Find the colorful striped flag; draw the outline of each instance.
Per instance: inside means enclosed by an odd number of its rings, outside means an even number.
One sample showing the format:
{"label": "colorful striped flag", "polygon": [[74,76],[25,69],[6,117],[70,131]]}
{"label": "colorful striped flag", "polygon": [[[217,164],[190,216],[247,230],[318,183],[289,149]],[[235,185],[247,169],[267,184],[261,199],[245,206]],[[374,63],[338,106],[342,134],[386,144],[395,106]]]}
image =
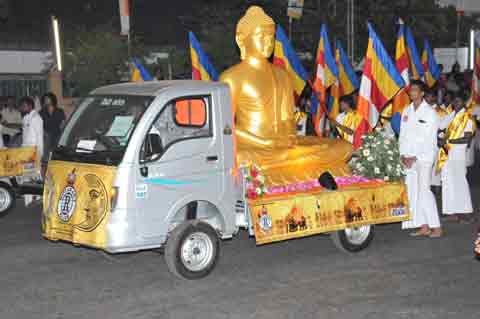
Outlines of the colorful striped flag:
{"label": "colorful striped flag", "polygon": [[316,62],[316,73],[313,85],[315,91],[320,94],[319,106],[314,110],[316,113],[314,122],[316,131],[319,136],[323,135],[326,114],[324,114],[326,99],[326,95],[327,89],[333,85],[338,78],[338,71],[334,55],[333,54],[328,37],[327,29],[325,23],[321,27],[320,38],[317,51]]}
{"label": "colorful striped flag", "polygon": [[219,76],[218,74],[206,53],[203,50],[194,34],[190,30],[189,34],[190,50],[192,69],[192,79],[194,80],[217,81]]}
{"label": "colorful striped flag", "polygon": [[348,95],[352,93],[359,88],[359,82],[358,78],[348,57],[342,46],[340,41],[336,41],[336,57],[338,69],[338,77],[340,84],[340,89],[341,95]]}
{"label": "colorful striped flag", "polygon": [[400,90],[394,97],[392,107],[392,111],[391,126],[395,133],[399,134],[400,125],[401,123],[401,116],[404,108],[410,104],[410,99],[408,94],[409,80],[409,67],[410,63],[408,54],[405,43],[405,25],[402,23],[400,23],[399,28],[397,39],[395,57],[395,63],[396,67],[402,78],[406,86]]}
{"label": "colorful striped flag", "polygon": [[417,48],[414,38],[411,31],[409,27],[406,27],[405,31],[405,35],[407,46],[407,50],[409,57],[410,68],[411,74],[411,78],[416,80],[420,80],[423,78],[424,74],[423,68]]}
{"label": "colorful striped flag", "polygon": [[134,59],[132,65],[132,71],[131,82],[136,82],[151,81],[154,79],[138,60]]}
{"label": "colorful striped flag", "polygon": [[358,148],[362,144],[361,137],[377,124],[380,113],[390,99],[404,86],[404,82],[396,67],[370,23],[368,23],[369,39],[363,72],[360,87],[357,111],[364,119],[355,132],[354,141],[354,148]]}
{"label": "colorful striped flag", "polygon": [[431,48],[427,39],[424,39],[424,49],[422,53],[422,63],[424,71],[424,76],[425,82],[430,88],[434,86],[436,82],[439,78],[441,74],[440,69],[436,61]]}
{"label": "colorful striped flag", "polygon": [[273,60],[273,64],[281,67],[285,69],[289,75],[292,81],[294,87],[294,91],[295,101],[300,96],[308,80],[308,75],[306,71],[300,61],[294,49],[285,33],[283,29],[280,25],[277,25],[276,30],[275,46]]}
{"label": "colorful striped flag", "polygon": [[334,84],[331,86],[328,107],[330,118],[336,119],[340,111],[339,101],[341,96],[351,94],[358,89],[359,85],[358,77],[355,73],[353,68],[342,46],[340,40],[336,42],[335,58],[337,66],[338,72],[338,77]]}
{"label": "colorful striped flag", "polygon": [[121,35],[127,36],[130,32],[130,0],[119,0],[120,19],[121,25]]}

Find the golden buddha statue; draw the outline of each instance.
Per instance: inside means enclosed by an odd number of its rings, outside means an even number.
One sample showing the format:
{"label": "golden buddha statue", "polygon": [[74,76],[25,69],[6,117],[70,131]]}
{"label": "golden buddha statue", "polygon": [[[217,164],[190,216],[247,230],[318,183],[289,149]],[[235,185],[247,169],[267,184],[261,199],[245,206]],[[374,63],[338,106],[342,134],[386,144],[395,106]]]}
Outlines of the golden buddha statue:
{"label": "golden buddha statue", "polygon": [[236,32],[236,41],[241,53],[241,62],[231,67],[221,74],[220,81],[229,84],[232,96],[235,119],[238,155],[239,164],[246,165],[253,163],[260,166],[264,172],[268,186],[295,182],[318,178],[321,173],[328,171],[337,176],[350,173],[347,163],[351,155],[352,148],[348,143],[339,140],[323,139],[311,136],[296,136],[295,110],[292,81],[285,70],[270,63],[268,59],[273,54],[275,35],[275,23],[259,6],[252,6],[238,22]]}

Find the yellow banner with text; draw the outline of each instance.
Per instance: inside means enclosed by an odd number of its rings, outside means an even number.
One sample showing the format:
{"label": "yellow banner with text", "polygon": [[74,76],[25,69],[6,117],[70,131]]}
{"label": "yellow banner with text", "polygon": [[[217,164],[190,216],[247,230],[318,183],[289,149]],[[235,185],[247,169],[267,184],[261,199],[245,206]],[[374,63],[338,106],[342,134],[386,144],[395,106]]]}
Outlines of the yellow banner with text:
{"label": "yellow banner with text", "polygon": [[386,183],[377,185],[353,185],[334,191],[322,191],[289,195],[267,196],[254,200],[248,200],[257,244],[263,244],[311,235],[339,230],[350,227],[372,224],[392,223],[404,221],[410,219],[410,214],[407,193],[405,185],[401,183]]}

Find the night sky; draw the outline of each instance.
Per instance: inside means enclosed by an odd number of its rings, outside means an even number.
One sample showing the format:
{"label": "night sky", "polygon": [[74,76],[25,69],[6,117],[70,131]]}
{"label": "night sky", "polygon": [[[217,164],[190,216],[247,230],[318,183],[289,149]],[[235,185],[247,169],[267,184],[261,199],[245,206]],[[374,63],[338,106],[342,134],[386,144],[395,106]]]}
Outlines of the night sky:
{"label": "night sky", "polygon": [[[49,25],[49,17],[53,14],[59,18],[62,25],[66,30],[82,26],[91,28],[97,25],[112,23],[120,32],[118,0],[84,0],[80,1],[52,0],[33,1],[29,0],[11,0],[8,20],[0,23],[0,34],[6,39],[27,42],[41,43],[48,39]],[[195,7],[209,2],[213,3],[227,0],[177,0],[173,1],[157,0],[133,0],[132,9],[132,30],[134,34],[141,36],[146,44],[176,44],[186,40],[186,31],[191,27],[182,25],[178,16],[191,14],[195,12]]]}

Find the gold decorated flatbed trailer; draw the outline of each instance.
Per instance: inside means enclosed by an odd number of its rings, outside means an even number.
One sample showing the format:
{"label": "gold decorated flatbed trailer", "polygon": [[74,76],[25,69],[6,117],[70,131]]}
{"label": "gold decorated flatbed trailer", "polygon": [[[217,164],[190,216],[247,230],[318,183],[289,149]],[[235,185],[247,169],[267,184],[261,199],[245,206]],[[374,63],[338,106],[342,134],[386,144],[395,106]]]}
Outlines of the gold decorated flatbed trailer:
{"label": "gold decorated flatbed trailer", "polygon": [[[0,217],[5,216],[15,205],[16,196],[31,192],[33,188],[23,185],[23,181],[35,175],[38,175],[40,170],[40,164],[35,147],[20,147],[16,148],[6,148],[0,149]],[[41,193],[41,190],[39,190],[34,192]]]}

